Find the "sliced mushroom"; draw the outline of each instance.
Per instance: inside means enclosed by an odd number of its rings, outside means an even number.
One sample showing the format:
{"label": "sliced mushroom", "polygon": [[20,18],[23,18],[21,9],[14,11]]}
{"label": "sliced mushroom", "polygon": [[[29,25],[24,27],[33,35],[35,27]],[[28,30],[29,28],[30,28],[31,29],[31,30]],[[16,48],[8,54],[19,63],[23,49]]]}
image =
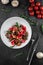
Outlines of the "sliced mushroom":
{"label": "sliced mushroom", "polygon": [[12,6],[14,7],[18,7],[19,3],[19,1],[15,0],[13,0],[11,3]]}
{"label": "sliced mushroom", "polygon": [[8,4],[9,2],[9,0],[1,0],[2,4]]}

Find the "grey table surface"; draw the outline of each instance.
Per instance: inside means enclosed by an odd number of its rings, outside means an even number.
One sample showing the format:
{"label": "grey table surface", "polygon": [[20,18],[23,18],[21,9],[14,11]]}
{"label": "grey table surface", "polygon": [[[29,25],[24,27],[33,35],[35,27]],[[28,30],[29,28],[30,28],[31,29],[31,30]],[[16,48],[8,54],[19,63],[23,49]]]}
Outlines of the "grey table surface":
{"label": "grey table surface", "polygon": [[[13,50],[4,45],[4,44],[1,39],[0,37],[0,65],[10,65],[8,64],[12,65],[16,64],[15,65],[21,64],[22,65],[27,65],[27,63],[25,63],[25,59],[26,59],[29,48],[29,44],[25,47],[21,49],[17,50]],[[2,5],[0,1],[0,29],[2,24],[6,19],[10,18],[8,17],[19,16],[20,14],[24,14],[28,16],[28,15],[27,11],[23,8],[22,7],[23,4],[26,8],[27,4],[27,1],[25,0],[20,1],[21,0],[19,0],[20,2],[21,3],[18,8],[13,8],[10,4],[6,5]],[[36,58],[35,54],[40,51],[42,51],[43,53],[43,34],[41,38],[39,41],[39,43],[36,51],[34,55],[33,60],[31,64],[33,65],[36,64],[34,65],[38,64],[36,65],[40,64],[38,65],[43,65],[43,59],[39,60]],[[29,17],[33,20],[38,20],[36,21],[41,24],[38,25],[43,24],[43,19],[38,19],[34,17]],[[19,53],[24,53],[22,54],[20,55],[22,56],[15,57],[16,53],[17,55]],[[37,31],[34,26],[32,28],[35,33],[37,33]],[[9,61],[9,62],[8,63],[8,61]],[[11,64],[11,62],[12,62],[12,63]],[[15,62],[15,63],[14,64],[14,62]]]}

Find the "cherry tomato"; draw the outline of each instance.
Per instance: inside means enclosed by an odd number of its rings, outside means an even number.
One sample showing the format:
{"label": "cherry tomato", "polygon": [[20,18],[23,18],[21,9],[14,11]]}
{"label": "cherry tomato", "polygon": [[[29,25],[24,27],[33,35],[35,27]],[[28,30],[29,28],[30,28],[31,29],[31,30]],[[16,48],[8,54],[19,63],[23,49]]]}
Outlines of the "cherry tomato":
{"label": "cherry tomato", "polygon": [[40,11],[36,11],[36,14],[40,14]]}
{"label": "cherry tomato", "polygon": [[17,27],[13,27],[13,31],[16,31],[17,29]]}
{"label": "cherry tomato", "polygon": [[12,35],[10,34],[9,38],[12,38]]}
{"label": "cherry tomato", "polygon": [[41,14],[39,14],[38,13],[37,18],[41,19]]}
{"label": "cherry tomato", "polygon": [[34,16],[34,11],[30,12],[29,13],[30,16]]}
{"label": "cherry tomato", "polygon": [[18,34],[17,39],[22,38],[22,37],[23,36],[19,35]]}
{"label": "cherry tomato", "polygon": [[31,3],[31,7],[34,7],[35,5],[35,3]]}
{"label": "cherry tomato", "polygon": [[38,10],[39,9],[37,5],[36,7],[35,5],[34,10]]}
{"label": "cherry tomato", "polygon": [[30,3],[33,3],[35,1],[33,0],[29,0]]}
{"label": "cherry tomato", "polygon": [[22,41],[20,42],[24,43],[26,41],[22,39]]}
{"label": "cherry tomato", "polygon": [[36,2],[36,6],[40,6],[42,4],[40,2]]}
{"label": "cherry tomato", "polygon": [[43,6],[41,6],[40,9],[41,10],[43,11]]}
{"label": "cherry tomato", "polygon": [[41,16],[43,20],[43,15],[41,15]]}
{"label": "cherry tomato", "polygon": [[13,31],[13,27],[8,29],[11,31]]}
{"label": "cherry tomato", "polygon": [[43,15],[43,11],[41,11],[42,16]]}
{"label": "cherry tomato", "polygon": [[18,35],[20,36],[24,34],[26,32],[23,30],[21,31],[20,31]]}
{"label": "cherry tomato", "polygon": [[12,40],[11,43],[13,45],[15,45],[14,40]]}
{"label": "cherry tomato", "polygon": [[22,28],[25,32],[26,31],[26,27],[24,26],[22,26]]}
{"label": "cherry tomato", "polygon": [[24,31],[21,32],[20,31],[18,35],[20,36],[24,34]]}
{"label": "cherry tomato", "polygon": [[28,7],[28,10],[31,11],[34,9],[32,7]]}

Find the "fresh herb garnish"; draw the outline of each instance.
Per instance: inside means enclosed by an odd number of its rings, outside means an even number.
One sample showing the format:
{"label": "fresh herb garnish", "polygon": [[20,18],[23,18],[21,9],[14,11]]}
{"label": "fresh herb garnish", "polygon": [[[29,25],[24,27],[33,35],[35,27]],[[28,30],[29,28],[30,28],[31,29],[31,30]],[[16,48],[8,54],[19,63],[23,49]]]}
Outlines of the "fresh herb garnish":
{"label": "fresh herb garnish", "polygon": [[12,11],[12,9],[11,8],[7,9],[3,9],[5,8],[1,9],[1,11],[8,13]]}
{"label": "fresh herb garnish", "polygon": [[28,18],[28,17],[24,15],[21,15],[19,16],[27,20],[30,20],[30,18]]}
{"label": "fresh herb garnish", "polygon": [[7,31],[7,33],[11,34],[13,32],[11,31]]}
{"label": "fresh herb garnish", "polygon": [[16,45],[12,46],[9,47],[12,48]]}
{"label": "fresh herb garnish", "polygon": [[19,25],[17,21],[15,26],[19,27]]}
{"label": "fresh herb garnish", "polygon": [[31,24],[29,25],[36,26],[37,24],[37,22],[36,22],[31,19],[29,19],[31,18],[24,15],[20,15],[20,17],[21,17],[31,22],[28,22]]}
{"label": "fresh herb garnish", "polygon": [[30,25],[36,26],[36,22],[30,22]]}

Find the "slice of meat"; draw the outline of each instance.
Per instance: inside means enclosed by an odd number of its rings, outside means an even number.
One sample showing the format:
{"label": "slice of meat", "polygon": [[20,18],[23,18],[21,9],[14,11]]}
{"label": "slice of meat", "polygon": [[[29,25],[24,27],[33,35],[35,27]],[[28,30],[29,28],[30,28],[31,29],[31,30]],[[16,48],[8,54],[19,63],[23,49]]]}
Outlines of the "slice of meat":
{"label": "slice of meat", "polygon": [[22,43],[17,43],[17,46],[20,46],[21,44]]}

